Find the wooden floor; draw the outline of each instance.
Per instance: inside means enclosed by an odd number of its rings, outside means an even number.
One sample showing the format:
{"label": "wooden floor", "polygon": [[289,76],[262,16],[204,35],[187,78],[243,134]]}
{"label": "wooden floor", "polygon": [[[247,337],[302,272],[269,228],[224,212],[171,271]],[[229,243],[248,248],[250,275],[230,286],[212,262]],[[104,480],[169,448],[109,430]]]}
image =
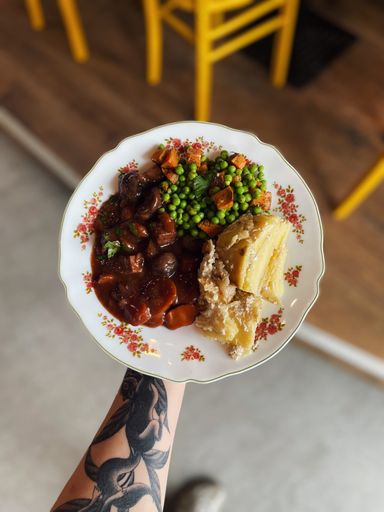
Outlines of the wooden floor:
{"label": "wooden floor", "polygon": [[[384,318],[383,285],[384,281],[383,188],[378,189],[360,209],[346,221],[338,223],[331,219],[330,211],[384,150],[384,12],[375,0],[312,0],[320,12],[331,6],[330,15],[358,36],[359,40],[315,81],[303,89],[288,88],[278,92],[270,86],[264,70],[242,56],[233,56],[216,67],[212,120],[254,132],[262,139],[277,145],[288,159],[302,174],[316,195],[324,221],[327,270],[322,284],[321,297],[309,316],[310,322],[384,358]],[[2,0],[0,23],[0,103],[82,175],[87,172],[99,155],[112,147],[123,137],[163,123],[191,118],[193,114],[193,55],[190,47],[166,30],[164,82],[155,88],[146,85],[144,78],[145,58],[144,26],[139,4],[125,0],[98,0],[80,3],[92,53],[91,61],[79,66],[71,60],[55,2],[47,2],[48,28],[39,34],[31,32],[21,1]]]}

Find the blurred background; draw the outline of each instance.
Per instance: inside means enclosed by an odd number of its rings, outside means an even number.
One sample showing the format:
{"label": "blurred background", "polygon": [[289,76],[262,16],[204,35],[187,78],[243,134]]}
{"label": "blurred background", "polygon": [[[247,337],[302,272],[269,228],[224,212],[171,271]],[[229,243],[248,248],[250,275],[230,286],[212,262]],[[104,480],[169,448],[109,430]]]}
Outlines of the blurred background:
{"label": "blurred background", "polygon": [[123,368],[99,351],[67,305],[57,274],[57,239],[62,213],[71,192],[99,156],[125,137],[163,123],[188,119],[207,120],[250,131],[278,147],[304,177],[318,201],[325,229],[326,274],[321,284],[321,296],[291,345],[270,363],[252,372],[207,386],[188,385],[177,434],[169,481],[169,495],[187,479],[203,473],[223,483],[229,495],[224,511],[382,511],[384,500],[383,388],[384,376],[383,224],[384,132],[384,3],[380,0],[236,0],[93,0],[0,0],[0,224],[1,228],[0,315],[2,338],[0,349],[0,485],[4,510],[48,510],[94,434],[122,378]]}

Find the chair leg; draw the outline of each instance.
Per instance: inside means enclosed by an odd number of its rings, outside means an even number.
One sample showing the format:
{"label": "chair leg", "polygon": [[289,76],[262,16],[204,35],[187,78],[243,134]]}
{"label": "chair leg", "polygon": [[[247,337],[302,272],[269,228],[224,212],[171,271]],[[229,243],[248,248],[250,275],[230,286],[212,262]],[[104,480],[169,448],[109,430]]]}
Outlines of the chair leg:
{"label": "chair leg", "polygon": [[277,33],[274,40],[272,61],[271,70],[271,79],[272,83],[275,87],[280,88],[284,86],[286,82],[291,56],[293,41],[295,32],[299,0],[286,0],[286,2],[282,9],[282,14],[284,18],[284,25]]}
{"label": "chair leg", "polygon": [[208,32],[210,27],[210,16],[206,6],[206,0],[196,0],[195,25],[196,23],[195,36],[195,59],[196,75],[195,98],[195,118],[200,121],[205,121],[209,119],[210,115],[211,92],[212,86],[212,64],[209,55],[211,47],[211,43],[208,36]]}
{"label": "chair leg", "polygon": [[147,53],[147,80],[149,84],[154,85],[158,84],[161,80],[162,68],[162,55],[163,51],[162,30],[162,22],[160,10],[160,4],[159,0],[143,0],[144,11],[146,27]]}
{"label": "chair leg", "polygon": [[373,192],[382,181],[384,181],[384,157],[382,157],[368,173],[347,198],[334,210],[333,217],[337,220],[342,220],[346,218],[367,198],[369,194]]}
{"label": "chair leg", "polygon": [[33,29],[38,31],[42,30],[45,26],[45,20],[41,2],[41,0],[25,0],[26,7],[29,17],[31,25]]}
{"label": "chair leg", "polygon": [[70,48],[74,59],[78,62],[83,62],[89,59],[89,51],[88,47],[79,12],[77,7],[76,0],[58,0],[58,3],[66,30]]}

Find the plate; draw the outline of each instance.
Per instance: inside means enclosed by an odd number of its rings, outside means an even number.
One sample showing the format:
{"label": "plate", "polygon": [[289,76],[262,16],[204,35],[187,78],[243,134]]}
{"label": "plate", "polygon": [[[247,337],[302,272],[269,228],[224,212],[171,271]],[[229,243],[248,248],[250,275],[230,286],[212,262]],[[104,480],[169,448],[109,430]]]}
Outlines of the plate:
{"label": "plate", "polygon": [[[117,147],[103,155],[79,184],[69,201],[63,216],[60,238],[60,277],[65,287],[69,302],[99,346],[112,357],[127,366],[145,374],[174,381],[207,383],[257,367],[277,354],[294,336],[319,294],[319,283],[324,271],[323,232],[319,211],[312,193],[300,175],[272,145],[261,142],[254,134],[211,123],[191,122],[180,122],[161,126],[123,140]],[[194,325],[172,331],[165,328],[134,327],[122,323],[112,316],[101,304],[93,291],[90,260],[93,238],[93,224],[101,203],[117,190],[117,169],[127,165],[132,168],[149,166],[151,153],[161,143],[177,146],[187,143],[200,145],[207,154],[214,155],[222,149],[242,153],[255,162],[263,165],[269,189],[273,193],[272,212],[287,219],[291,224],[291,232],[288,239],[288,255],[285,272],[285,290],[282,307],[264,303],[262,318],[256,332],[258,347],[250,356],[237,360],[230,359],[222,345],[203,336]]]}

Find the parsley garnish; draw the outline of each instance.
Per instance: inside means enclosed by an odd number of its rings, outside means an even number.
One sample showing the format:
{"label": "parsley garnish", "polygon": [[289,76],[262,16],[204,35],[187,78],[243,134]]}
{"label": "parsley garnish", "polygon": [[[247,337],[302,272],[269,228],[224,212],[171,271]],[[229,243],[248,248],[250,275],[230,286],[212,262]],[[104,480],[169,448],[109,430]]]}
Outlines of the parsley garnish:
{"label": "parsley garnish", "polygon": [[193,181],[193,189],[197,199],[200,199],[203,194],[205,193],[209,185],[209,180],[200,175],[198,175]]}
{"label": "parsley garnish", "polygon": [[119,250],[121,246],[120,241],[116,240],[118,241],[108,241],[104,244],[103,249],[105,251],[107,251],[107,255],[108,259],[112,258]]}

